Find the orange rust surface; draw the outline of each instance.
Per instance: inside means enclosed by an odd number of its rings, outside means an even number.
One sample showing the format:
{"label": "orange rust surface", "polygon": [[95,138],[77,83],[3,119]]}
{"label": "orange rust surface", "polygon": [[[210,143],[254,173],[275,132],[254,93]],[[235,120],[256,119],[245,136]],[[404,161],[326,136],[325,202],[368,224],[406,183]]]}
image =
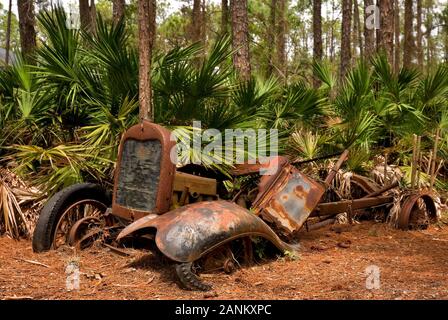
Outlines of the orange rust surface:
{"label": "orange rust surface", "polygon": [[272,229],[258,217],[247,210],[233,203],[226,201],[204,201],[185,206],[156,217],[149,216],[141,219],[126,227],[118,237],[120,239],[138,230],[146,228],[156,228],[156,245],[166,256],[175,261],[182,262],[194,261],[210,250],[232,239],[244,236],[260,236],[267,239],[282,250],[295,251],[294,247],[282,242]]}
{"label": "orange rust surface", "polygon": [[276,223],[277,227],[289,233],[299,230],[306,219],[316,207],[325,190],[323,186],[303,174],[297,169],[291,165],[285,165],[283,169],[275,176],[269,178],[269,186],[264,189],[260,188],[261,191],[254,203],[254,210],[259,213],[265,218]]}
{"label": "orange rust surface", "polygon": [[429,214],[433,219],[437,219],[437,212],[434,201],[432,197],[432,193],[428,191],[423,191],[412,195],[407,198],[402,206],[401,211],[399,214],[398,223],[398,227],[403,230],[407,230],[408,229],[410,217],[413,209],[419,199],[423,199],[426,205]]}
{"label": "orange rust surface", "polygon": [[[132,127],[125,132],[121,139],[117,160],[117,165],[114,177],[114,182],[112,212],[113,214],[129,220],[136,220],[151,213],[160,214],[168,211],[170,207],[174,180],[175,167],[170,158],[170,152],[175,146],[175,141],[171,141],[171,133],[168,129],[145,120],[143,122]],[[119,173],[121,162],[124,143],[128,139],[133,139],[141,141],[152,140],[160,140],[162,151],[160,170],[160,176],[155,208],[152,212],[148,212],[130,209],[122,206],[116,203],[116,196],[118,183]]]}

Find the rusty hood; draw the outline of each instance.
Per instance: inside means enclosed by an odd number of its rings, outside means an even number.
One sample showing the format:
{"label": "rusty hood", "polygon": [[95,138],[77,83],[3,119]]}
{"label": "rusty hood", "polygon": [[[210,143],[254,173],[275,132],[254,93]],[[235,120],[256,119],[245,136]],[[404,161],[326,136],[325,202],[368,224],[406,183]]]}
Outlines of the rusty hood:
{"label": "rusty hood", "polygon": [[234,239],[249,236],[260,236],[270,241],[281,251],[297,252],[298,245],[289,244],[282,241],[266,223],[254,214],[232,202],[224,201],[206,201],[192,204],[179,208],[159,216],[151,215],[142,218],[129,225],[119,234],[118,240],[140,230],[147,228],[153,228],[157,229],[155,240],[157,247],[164,255],[177,262],[192,262],[221,245]]}

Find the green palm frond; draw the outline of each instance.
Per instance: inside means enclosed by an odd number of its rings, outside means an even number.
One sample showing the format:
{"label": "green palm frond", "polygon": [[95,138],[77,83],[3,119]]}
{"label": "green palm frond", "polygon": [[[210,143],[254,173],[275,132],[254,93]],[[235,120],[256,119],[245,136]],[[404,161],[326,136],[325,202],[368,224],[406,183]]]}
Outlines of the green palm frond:
{"label": "green palm frond", "polygon": [[336,85],[337,79],[333,72],[331,70],[329,65],[325,63],[321,62],[314,61],[312,65],[314,77],[315,75],[322,83],[322,89],[329,91],[333,90],[333,89]]}

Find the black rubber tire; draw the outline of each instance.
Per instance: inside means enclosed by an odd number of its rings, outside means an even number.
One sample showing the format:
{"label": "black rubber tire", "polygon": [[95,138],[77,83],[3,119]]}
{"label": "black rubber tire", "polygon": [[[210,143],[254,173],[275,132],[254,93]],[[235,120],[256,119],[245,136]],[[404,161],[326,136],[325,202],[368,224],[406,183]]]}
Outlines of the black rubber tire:
{"label": "black rubber tire", "polygon": [[97,184],[89,183],[79,183],[66,188],[57,193],[49,199],[41,211],[33,236],[32,248],[34,252],[41,252],[51,250],[54,235],[56,227],[61,216],[66,209],[73,204],[84,199],[90,199],[98,201],[102,203],[107,207],[110,207],[111,203],[111,195],[103,188]]}
{"label": "black rubber tire", "polygon": [[175,269],[181,283],[185,289],[196,291],[208,291],[212,289],[212,286],[201,281],[192,271],[192,263],[190,262],[188,263],[180,263],[175,265]]}

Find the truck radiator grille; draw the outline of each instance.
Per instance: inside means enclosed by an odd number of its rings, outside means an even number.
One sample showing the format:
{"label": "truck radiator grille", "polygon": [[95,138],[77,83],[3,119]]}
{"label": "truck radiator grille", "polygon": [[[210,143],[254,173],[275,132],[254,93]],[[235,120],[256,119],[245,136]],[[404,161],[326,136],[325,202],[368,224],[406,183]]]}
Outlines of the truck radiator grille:
{"label": "truck radiator grille", "polygon": [[155,207],[160,176],[161,144],[159,140],[150,140],[142,141],[131,139],[127,139],[124,143],[119,171],[116,199],[116,203],[121,206],[131,209],[148,212],[153,211]]}

